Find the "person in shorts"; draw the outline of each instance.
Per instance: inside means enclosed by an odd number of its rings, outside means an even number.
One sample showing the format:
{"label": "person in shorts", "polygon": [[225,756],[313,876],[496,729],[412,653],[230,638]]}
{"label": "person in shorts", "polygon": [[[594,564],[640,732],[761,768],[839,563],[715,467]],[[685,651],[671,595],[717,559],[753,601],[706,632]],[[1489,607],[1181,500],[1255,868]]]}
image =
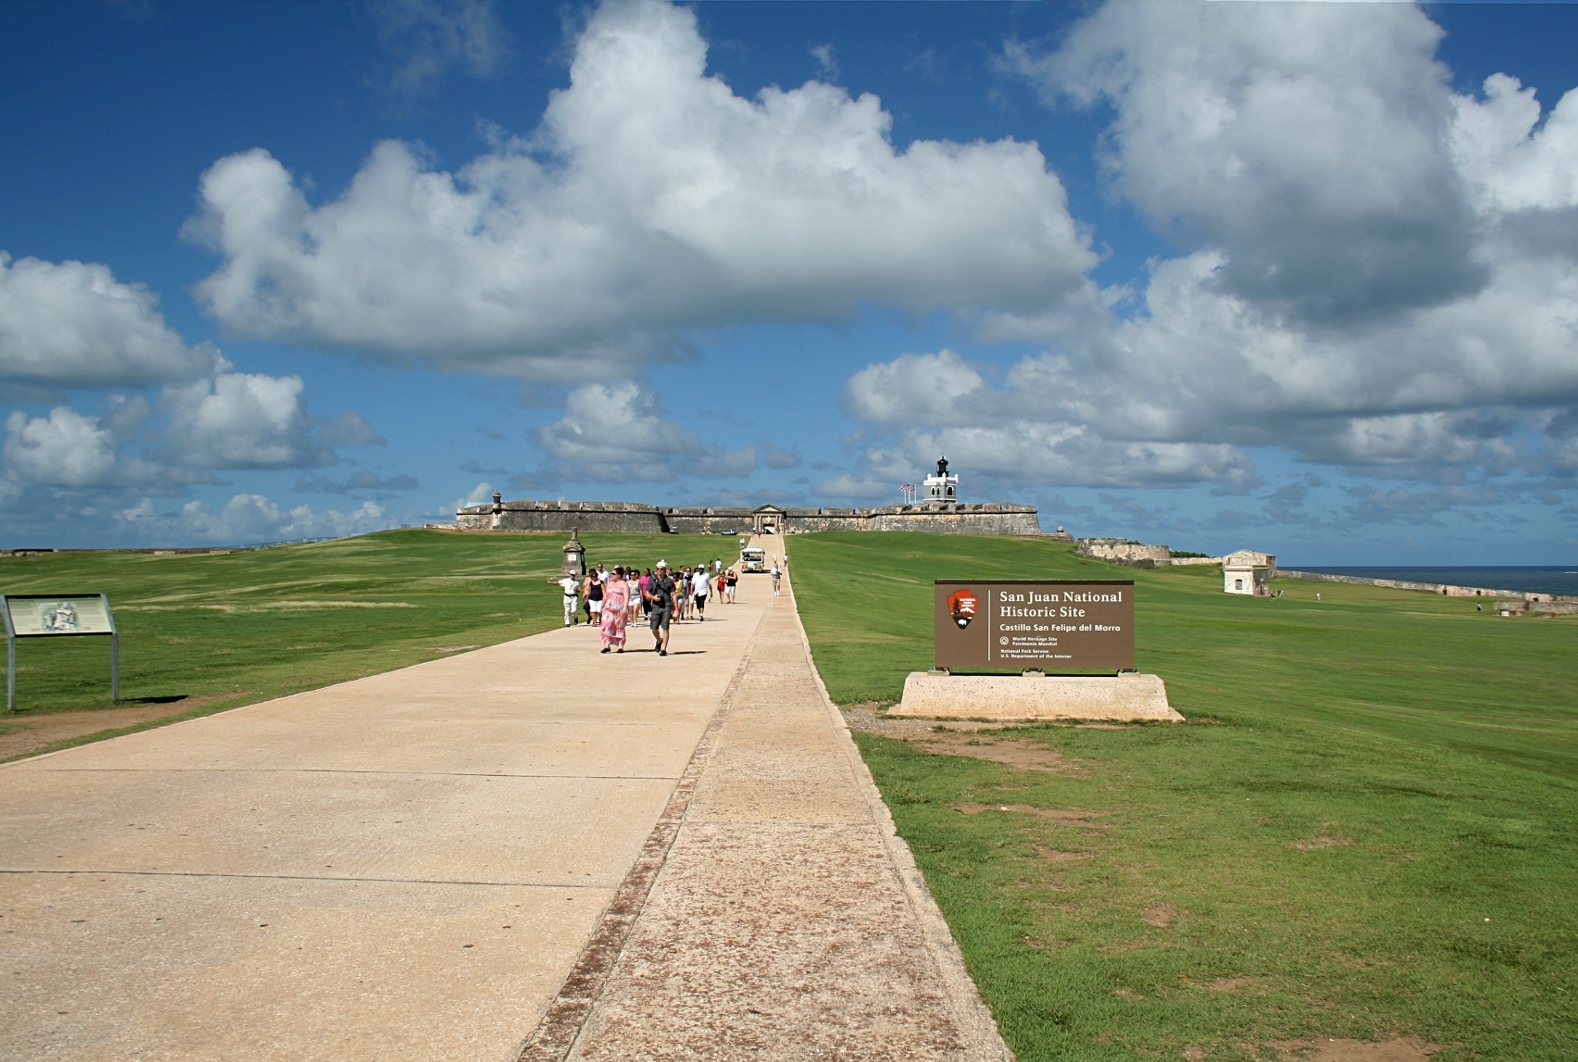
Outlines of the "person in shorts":
{"label": "person in shorts", "polygon": [[773,592],[774,596],[781,596],[780,583],[782,572],[775,559],[775,562],[771,570]]}
{"label": "person in shorts", "polygon": [[730,567],[727,571],[724,577],[725,585],[725,593],[724,598],[725,602],[731,604],[736,603],[736,597],[738,578],[738,574],[735,568]]}
{"label": "person in shorts", "polygon": [[700,566],[693,575],[691,583],[691,591],[694,601],[695,613],[698,621],[705,621],[704,612],[710,588],[710,578],[705,566]]}
{"label": "person in shorts", "polygon": [[626,578],[629,585],[629,598],[628,611],[630,622],[638,621],[643,617],[644,603],[641,570],[638,566],[626,566]]}
{"label": "person in shorts", "polygon": [[648,585],[646,600],[650,628],[655,638],[654,650],[660,656],[666,656],[669,644],[671,619],[674,611],[676,586],[665,561],[660,560]]}

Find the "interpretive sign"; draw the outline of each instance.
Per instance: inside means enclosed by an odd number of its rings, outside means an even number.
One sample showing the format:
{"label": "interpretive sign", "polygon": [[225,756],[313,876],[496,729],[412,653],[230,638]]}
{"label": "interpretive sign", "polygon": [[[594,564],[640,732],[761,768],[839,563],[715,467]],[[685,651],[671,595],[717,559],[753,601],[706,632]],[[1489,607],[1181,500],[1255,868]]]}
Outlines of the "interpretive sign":
{"label": "interpretive sign", "polygon": [[114,633],[107,602],[103,595],[28,597],[5,595],[5,604],[16,637],[103,634]]}
{"label": "interpretive sign", "polygon": [[30,595],[0,595],[0,615],[4,621],[7,644],[7,711],[14,710],[16,669],[15,648],[17,638],[72,636],[109,636],[111,640],[111,699],[118,699],[118,634],[107,595],[101,594]]}
{"label": "interpretive sign", "polygon": [[1049,673],[1114,672],[1134,670],[1133,582],[1125,580],[1077,581],[937,580],[935,584],[934,667],[950,670],[1038,670]]}

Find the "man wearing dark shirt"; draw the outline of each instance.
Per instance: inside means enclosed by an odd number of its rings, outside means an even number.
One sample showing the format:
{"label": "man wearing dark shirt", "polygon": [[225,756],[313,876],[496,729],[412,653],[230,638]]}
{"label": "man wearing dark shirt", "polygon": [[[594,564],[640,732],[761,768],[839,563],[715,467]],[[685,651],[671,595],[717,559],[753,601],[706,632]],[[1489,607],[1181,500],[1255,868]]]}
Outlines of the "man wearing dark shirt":
{"label": "man wearing dark shirt", "polygon": [[661,656],[666,656],[670,634],[670,621],[676,605],[676,584],[665,561],[659,560],[653,577],[649,583],[645,600],[649,611],[649,623],[655,639],[655,650]]}

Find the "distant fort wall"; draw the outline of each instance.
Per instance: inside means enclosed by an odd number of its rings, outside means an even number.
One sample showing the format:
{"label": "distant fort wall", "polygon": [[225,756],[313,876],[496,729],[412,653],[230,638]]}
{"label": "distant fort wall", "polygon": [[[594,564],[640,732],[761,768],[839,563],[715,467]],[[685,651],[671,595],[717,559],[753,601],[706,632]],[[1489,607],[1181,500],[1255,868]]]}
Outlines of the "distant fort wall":
{"label": "distant fort wall", "polygon": [[[1269,573],[1276,578],[1357,585],[1416,591],[1451,597],[1474,597],[1497,599],[1496,606],[1504,611],[1519,611],[1530,605],[1542,606],[1535,611],[1569,614],[1578,612],[1578,597],[1546,593],[1311,572],[1278,568],[1271,556]],[[1084,538],[1078,540],[1075,553],[1123,566],[1149,569],[1183,565],[1221,565],[1227,557],[1172,557],[1167,546],[1145,544],[1119,538]]]}
{"label": "distant fort wall", "polygon": [[1173,562],[1168,546],[1146,544],[1119,538],[1081,538],[1075,552],[1079,555],[1129,567],[1151,569],[1168,566]]}
{"label": "distant fort wall", "polygon": [[528,501],[503,502],[462,508],[457,511],[457,527],[462,530],[559,531],[657,533],[668,530],[660,510],[655,507],[631,503]]}
{"label": "distant fort wall", "polygon": [[[497,494],[493,503],[462,508],[457,511],[456,526],[461,530],[627,532],[710,534],[801,533],[817,531],[923,531],[937,533],[1027,536],[1042,536],[1035,507],[1006,503],[926,503],[873,508],[665,507],[623,502],[504,501]],[[1068,535],[1050,536],[1070,541]]]}
{"label": "distant fort wall", "polygon": [[1566,606],[1578,605],[1578,597],[1539,592],[1521,591],[1369,577],[1361,577],[1283,569],[1277,569],[1277,577],[1299,580],[1371,586],[1418,591],[1452,597],[1475,597],[1515,599],[1530,603],[1555,603]]}

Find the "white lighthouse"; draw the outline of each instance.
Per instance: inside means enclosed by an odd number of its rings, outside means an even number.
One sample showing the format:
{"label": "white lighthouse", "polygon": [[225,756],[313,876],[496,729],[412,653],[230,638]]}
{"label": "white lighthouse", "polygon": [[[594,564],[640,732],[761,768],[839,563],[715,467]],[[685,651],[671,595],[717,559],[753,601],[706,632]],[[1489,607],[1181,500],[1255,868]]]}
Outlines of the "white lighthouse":
{"label": "white lighthouse", "polygon": [[948,474],[948,463],[945,457],[939,457],[936,474],[928,475],[924,480],[925,495],[924,504],[937,504],[957,501],[957,489],[960,477]]}

